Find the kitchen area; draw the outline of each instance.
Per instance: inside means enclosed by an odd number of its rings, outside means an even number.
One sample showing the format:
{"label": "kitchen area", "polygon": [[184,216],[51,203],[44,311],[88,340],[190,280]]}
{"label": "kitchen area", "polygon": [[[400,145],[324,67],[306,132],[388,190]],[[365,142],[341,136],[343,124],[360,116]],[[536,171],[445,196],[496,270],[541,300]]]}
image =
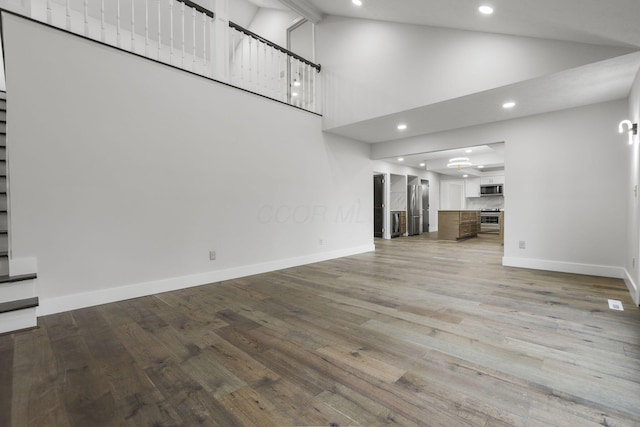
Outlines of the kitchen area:
{"label": "kitchen area", "polygon": [[[390,173],[377,175],[379,191],[374,190],[375,197],[374,224],[376,237],[393,238],[428,233],[428,239],[457,241],[482,236],[502,242],[504,237],[505,203],[504,142],[409,156],[388,160],[404,167],[408,174]],[[416,174],[406,166],[415,167]],[[394,172],[403,170],[396,168]]]}
{"label": "kitchen area", "polygon": [[490,234],[497,235],[502,242],[504,234],[504,220],[505,216],[504,207],[505,180],[503,171],[496,171],[489,176],[473,177],[467,176],[461,179],[444,179],[440,181],[441,189],[441,201],[438,216],[439,220],[438,239],[443,240],[457,240],[475,237],[479,234]]}

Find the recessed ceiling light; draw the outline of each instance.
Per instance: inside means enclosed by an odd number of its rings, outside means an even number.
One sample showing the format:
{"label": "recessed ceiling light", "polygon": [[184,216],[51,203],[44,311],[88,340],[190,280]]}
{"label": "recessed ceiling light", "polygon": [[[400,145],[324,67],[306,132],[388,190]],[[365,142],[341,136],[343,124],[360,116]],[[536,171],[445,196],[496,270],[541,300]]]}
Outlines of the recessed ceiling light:
{"label": "recessed ceiling light", "polygon": [[483,5],[478,8],[479,12],[485,15],[489,15],[493,14],[494,10],[493,7],[492,7],[488,5]]}
{"label": "recessed ceiling light", "polygon": [[424,163],[420,163],[419,166],[421,167],[425,167],[426,165],[426,163],[422,162]]}
{"label": "recessed ceiling light", "polygon": [[292,96],[295,97],[299,96],[298,95],[298,93],[296,92],[292,92]]}
{"label": "recessed ceiling light", "polygon": [[480,166],[476,166],[480,169],[484,168],[484,166],[482,165],[478,165]]}
{"label": "recessed ceiling light", "polygon": [[512,101],[508,101],[510,102],[506,102],[501,106],[505,109],[510,109],[514,107],[515,107],[516,103]]}
{"label": "recessed ceiling light", "polygon": [[362,1],[360,0],[352,0],[352,3],[357,6],[362,6]]}
{"label": "recessed ceiling light", "polygon": [[397,127],[398,130],[405,130],[407,129],[407,125],[403,123],[404,124],[399,124]]}
{"label": "recessed ceiling light", "polygon": [[463,178],[468,178],[469,175],[465,174],[464,173]]}
{"label": "recessed ceiling light", "polygon": [[397,159],[399,162],[403,162],[404,160],[404,158],[400,157]]}
{"label": "recessed ceiling light", "polygon": [[471,153],[474,151],[472,149],[468,149],[464,152],[467,153]]}

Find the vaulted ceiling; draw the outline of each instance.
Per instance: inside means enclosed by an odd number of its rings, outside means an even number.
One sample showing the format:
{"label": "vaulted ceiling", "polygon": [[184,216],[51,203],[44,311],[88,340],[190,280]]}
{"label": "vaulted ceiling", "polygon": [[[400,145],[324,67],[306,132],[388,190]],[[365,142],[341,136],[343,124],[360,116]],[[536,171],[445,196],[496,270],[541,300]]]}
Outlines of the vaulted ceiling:
{"label": "vaulted ceiling", "polygon": [[[331,15],[464,30],[585,43],[629,49],[626,54],[555,73],[479,92],[327,128],[328,131],[371,143],[385,142],[462,127],[570,108],[627,97],[634,78],[640,67],[640,0],[492,0],[487,2],[464,0],[362,0],[363,6],[357,7],[349,0],[250,0],[261,7],[279,7],[285,5],[313,20],[323,19],[323,15]],[[521,99],[527,99],[526,106],[506,115],[500,108],[492,109],[487,107],[501,104],[505,94]],[[483,3],[488,3],[496,9],[492,16],[480,16],[476,8]],[[394,129],[398,122],[408,120],[414,123],[406,132],[399,133]],[[464,116],[451,114],[455,111],[465,111]]]}
{"label": "vaulted ceiling", "polygon": [[[460,29],[590,43],[640,48],[640,2],[636,0],[498,0],[483,1],[463,0],[362,0],[363,4],[360,8],[352,4],[351,0],[280,0],[281,3],[295,3],[305,7],[313,6],[317,10],[324,14]],[[497,11],[488,19],[478,19],[477,8],[482,4],[490,4]],[[268,0],[253,0],[255,4]]]}

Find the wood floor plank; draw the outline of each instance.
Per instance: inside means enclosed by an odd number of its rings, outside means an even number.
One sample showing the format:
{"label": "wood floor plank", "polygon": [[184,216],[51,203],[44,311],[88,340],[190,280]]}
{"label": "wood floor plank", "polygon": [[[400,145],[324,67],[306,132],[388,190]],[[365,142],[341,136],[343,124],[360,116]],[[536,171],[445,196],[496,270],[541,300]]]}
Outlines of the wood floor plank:
{"label": "wood floor plank", "polygon": [[[461,242],[441,242],[429,234],[385,241],[377,239],[374,252],[44,317],[37,328],[0,337],[0,425],[22,426],[153,425],[270,426],[319,425],[342,426],[609,426],[640,426],[640,310],[633,305],[623,280],[571,274],[501,267],[502,247],[496,237],[484,235]],[[608,310],[607,298],[623,301],[624,312]]]}
{"label": "wood floor plank", "polygon": [[11,425],[39,425],[38,421],[55,420],[56,424],[62,426],[69,425],[69,419],[63,393],[64,385],[65,371],[61,369],[51,343],[48,339],[48,332],[44,322],[39,321],[39,328],[28,333],[20,333],[15,335],[15,351],[13,367],[15,378],[21,378],[19,382],[14,381],[13,390],[12,420]]}
{"label": "wood floor plank", "polygon": [[12,398],[14,354],[13,338],[9,335],[0,336],[0,425],[11,425]]}
{"label": "wood floor plank", "polygon": [[319,400],[339,413],[347,417],[349,421],[346,425],[353,425],[372,426],[376,425],[403,426],[419,426],[423,424],[405,418],[392,412],[387,408],[359,393],[357,393],[350,389],[338,384],[330,389],[325,391],[318,396]]}
{"label": "wood floor plank", "polygon": [[278,421],[282,418],[286,418],[286,414],[278,415],[274,405],[251,388],[247,386],[230,393],[220,400],[226,409],[240,419],[243,425],[253,425],[257,426],[262,425],[287,425],[287,423],[282,423]]}
{"label": "wood floor plank", "polygon": [[335,345],[333,346],[326,346],[317,350],[319,354],[338,360],[353,368],[372,374],[384,381],[391,383],[395,382],[404,375],[406,371],[398,368],[369,356],[353,347],[349,348]]}
{"label": "wood floor plank", "polygon": [[184,425],[192,425],[231,426],[240,425],[240,421],[234,415],[227,411],[221,403],[199,383],[192,378],[189,372],[174,363],[169,363],[162,366],[147,369],[147,373],[152,382],[157,386],[158,390],[176,411]]}

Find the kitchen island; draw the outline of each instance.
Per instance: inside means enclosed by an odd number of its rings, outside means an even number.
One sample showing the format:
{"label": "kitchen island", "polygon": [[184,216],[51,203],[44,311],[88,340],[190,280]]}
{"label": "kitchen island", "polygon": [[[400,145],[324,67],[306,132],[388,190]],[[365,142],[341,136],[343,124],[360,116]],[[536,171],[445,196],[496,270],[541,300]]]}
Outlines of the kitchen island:
{"label": "kitchen island", "polygon": [[476,237],[480,229],[480,211],[474,210],[440,210],[438,213],[438,239],[443,240],[458,240],[472,237]]}

